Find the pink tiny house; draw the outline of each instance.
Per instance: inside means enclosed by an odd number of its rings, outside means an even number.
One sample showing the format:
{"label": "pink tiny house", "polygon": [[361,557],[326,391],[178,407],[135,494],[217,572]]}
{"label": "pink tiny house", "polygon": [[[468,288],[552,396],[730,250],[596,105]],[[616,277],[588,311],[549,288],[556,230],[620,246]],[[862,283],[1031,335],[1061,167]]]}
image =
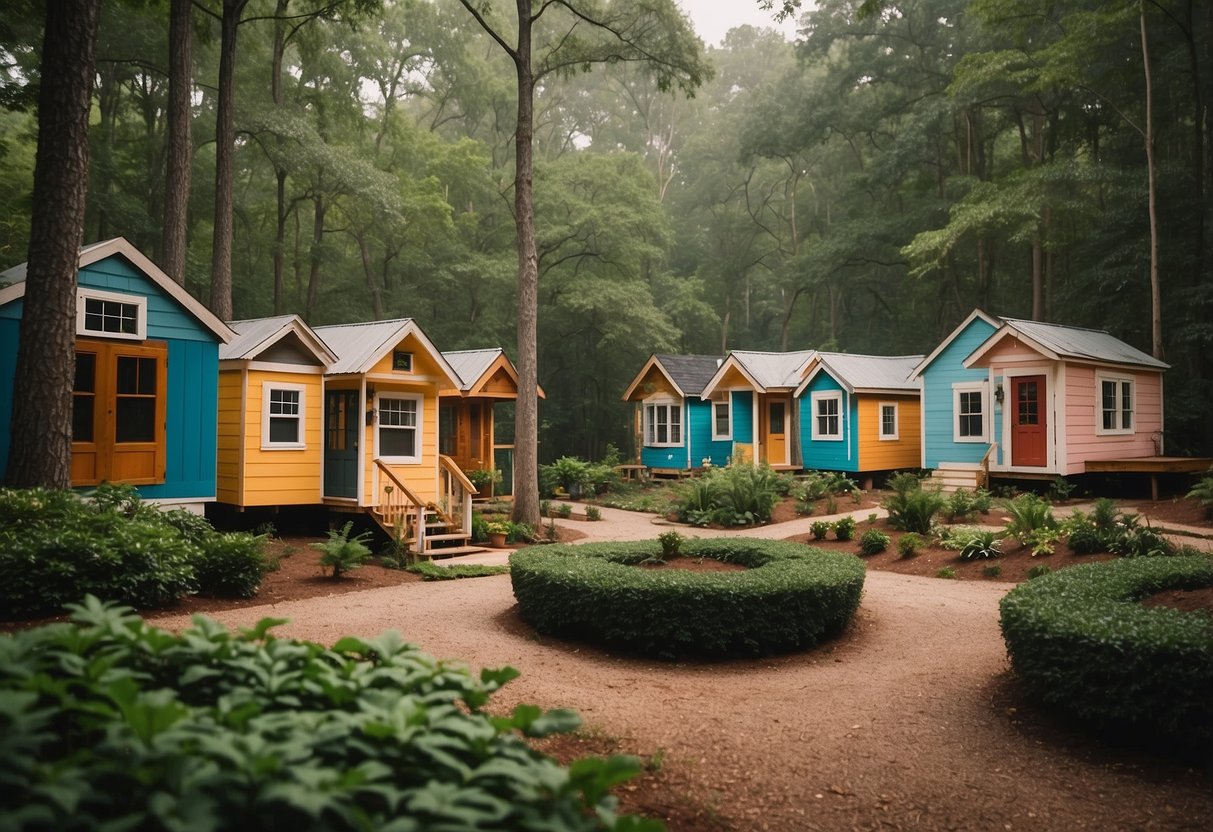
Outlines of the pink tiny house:
{"label": "pink tiny house", "polygon": [[987,370],[995,399],[989,465],[990,473],[1067,476],[1105,469],[1098,463],[1159,457],[1163,451],[1162,374],[1169,366],[1105,332],[1015,319],[1003,319],[1000,327],[963,361],[966,368]]}

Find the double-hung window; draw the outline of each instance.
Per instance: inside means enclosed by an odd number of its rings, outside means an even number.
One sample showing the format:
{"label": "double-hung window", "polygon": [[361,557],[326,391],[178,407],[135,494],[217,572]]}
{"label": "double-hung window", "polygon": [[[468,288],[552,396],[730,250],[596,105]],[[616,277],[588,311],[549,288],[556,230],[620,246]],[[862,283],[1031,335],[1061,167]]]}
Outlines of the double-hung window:
{"label": "double-hung window", "polygon": [[378,457],[389,463],[415,463],[421,460],[421,437],[422,401],[420,396],[397,394],[391,396],[381,395],[378,400]]}
{"label": "double-hung window", "polygon": [[811,397],[812,411],[812,439],[821,440],[838,441],[842,439],[842,410],[841,406],[842,396],[840,391],[814,392]]}
{"label": "double-hung window", "polygon": [[681,406],[677,401],[646,403],[644,411],[645,445],[659,447],[682,445]]}
{"label": "double-hung window", "polygon": [[263,390],[262,429],[262,449],[301,449],[305,447],[304,425],[305,413],[305,389],[302,385],[281,383],[266,383]]}
{"label": "double-hung window", "polygon": [[986,425],[985,385],[981,382],[972,382],[953,385],[953,399],[954,427],[953,442],[987,442]]}
{"label": "double-hung window", "polygon": [[898,403],[881,402],[879,406],[879,440],[897,440],[899,436],[898,415]]}
{"label": "double-hung window", "polygon": [[1134,384],[1132,377],[1101,374],[1097,374],[1098,388],[1096,434],[1131,434],[1134,430],[1134,413],[1135,407]]}
{"label": "double-hung window", "polygon": [[727,392],[722,399],[713,399],[711,403],[712,411],[712,440],[731,440],[731,397]]}

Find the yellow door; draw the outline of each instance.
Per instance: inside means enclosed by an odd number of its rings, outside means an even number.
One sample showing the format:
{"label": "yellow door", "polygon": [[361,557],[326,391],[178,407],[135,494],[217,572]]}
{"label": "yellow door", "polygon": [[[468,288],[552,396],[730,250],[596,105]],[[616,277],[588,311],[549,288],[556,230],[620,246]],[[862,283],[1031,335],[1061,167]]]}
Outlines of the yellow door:
{"label": "yellow door", "polygon": [[767,404],[767,436],[765,460],[769,465],[788,465],[787,426],[788,404],[786,399],[770,399]]}

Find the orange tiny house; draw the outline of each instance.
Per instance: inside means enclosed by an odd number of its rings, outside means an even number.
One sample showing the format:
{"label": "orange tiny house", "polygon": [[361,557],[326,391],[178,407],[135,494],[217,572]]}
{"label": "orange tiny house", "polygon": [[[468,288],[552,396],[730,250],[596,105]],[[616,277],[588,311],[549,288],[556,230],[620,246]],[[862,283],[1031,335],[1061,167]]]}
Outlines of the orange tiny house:
{"label": "orange tiny house", "polygon": [[238,337],[220,350],[217,501],[242,508],[256,506],[318,505],[322,502],[323,402],[323,373],[337,358],[321,339],[296,315],[230,322]]}

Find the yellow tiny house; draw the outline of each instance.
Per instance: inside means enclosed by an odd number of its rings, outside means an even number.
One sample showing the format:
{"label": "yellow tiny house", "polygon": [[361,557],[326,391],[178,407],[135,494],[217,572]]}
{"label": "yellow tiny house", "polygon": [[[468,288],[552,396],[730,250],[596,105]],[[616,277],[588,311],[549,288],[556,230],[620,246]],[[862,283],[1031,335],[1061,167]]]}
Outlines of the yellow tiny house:
{"label": "yellow tiny house", "polygon": [[219,391],[217,501],[238,507],[304,505],[317,505],[322,501],[323,411],[323,373],[336,358],[320,338],[295,315],[230,322],[238,337],[220,351]]}

